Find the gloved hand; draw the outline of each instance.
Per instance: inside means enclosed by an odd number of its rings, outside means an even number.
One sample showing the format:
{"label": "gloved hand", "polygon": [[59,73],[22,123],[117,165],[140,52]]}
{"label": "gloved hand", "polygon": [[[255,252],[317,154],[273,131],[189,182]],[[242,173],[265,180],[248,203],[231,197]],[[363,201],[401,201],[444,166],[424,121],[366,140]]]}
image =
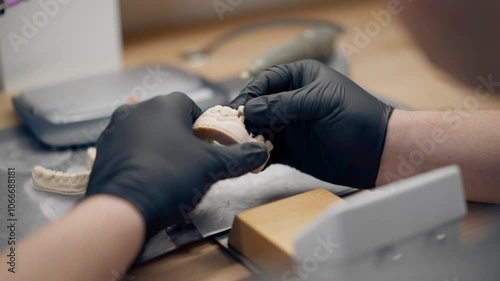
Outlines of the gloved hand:
{"label": "gloved hand", "polygon": [[387,124],[393,110],[391,106],[387,105],[375,98],[345,76],[314,60],[306,60],[272,67],[258,74],[228,106],[235,108],[243,104],[247,129],[251,132],[262,134],[274,144],[269,163],[281,163],[286,164],[327,182],[358,188],[370,188],[374,187],[384,146]]}
{"label": "gloved hand", "polygon": [[146,221],[146,238],[150,237],[169,224],[177,223],[185,219],[182,208],[193,208],[198,203],[199,193],[204,194],[210,185],[221,179],[239,176],[255,169],[264,163],[268,155],[265,145],[258,143],[247,143],[229,146],[214,146],[197,138],[192,131],[192,125],[201,113],[201,109],[183,93],[173,93],[167,96],[157,97],[136,105],[119,107],[113,114],[110,123],[97,142],[97,156],[90,177],[86,197],[98,194],[111,194],[125,199],[138,208]]}

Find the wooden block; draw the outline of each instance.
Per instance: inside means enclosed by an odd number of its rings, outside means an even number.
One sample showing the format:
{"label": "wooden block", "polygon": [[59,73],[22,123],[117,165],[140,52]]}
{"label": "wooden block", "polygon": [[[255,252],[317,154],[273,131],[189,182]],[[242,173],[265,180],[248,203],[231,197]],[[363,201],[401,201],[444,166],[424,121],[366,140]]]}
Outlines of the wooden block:
{"label": "wooden block", "polygon": [[235,219],[229,237],[229,245],[238,251],[270,275],[274,277],[281,277],[284,271],[292,269],[294,265],[293,256],[294,252],[293,247],[293,241],[300,230],[311,222],[320,214],[328,208],[331,204],[343,202],[341,198],[324,189],[318,189],[294,196],[245,211],[238,214]]}

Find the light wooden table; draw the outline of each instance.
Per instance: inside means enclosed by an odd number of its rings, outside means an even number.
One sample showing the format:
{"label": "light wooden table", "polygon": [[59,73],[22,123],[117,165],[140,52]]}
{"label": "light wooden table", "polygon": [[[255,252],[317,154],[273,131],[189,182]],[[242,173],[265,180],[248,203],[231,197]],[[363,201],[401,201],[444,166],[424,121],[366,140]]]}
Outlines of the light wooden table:
{"label": "light wooden table", "polygon": [[[338,40],[352,45],[357,28],[364,29],[367,23],[374,20],[370,12],[385,9],[384,1],[346,1],[341,3],[320,4],[298,8],[291,8],[252,15],[241,18],[234,19],[229,16],[223,21],[152,31],[125,37],[124,63],[127,67],[160,62],[171,63],[195,72],[215,81],[230,77],[242,71],[257,57],[270,48],[297,36],[303,28],[295,27],[266,29],[243,36],[223,46],[215,52],[204,65],[198,66],[186,64],[180,57],[181,52],[188,47],[202,46],[215,36],[239,26],[258,20],[271,19],[282,17],[308,17],[335,21],[345,25],[347,32]],[[473,94],[473,90],[464,87],[451,79],[431,65],[406,32],[396,17],[393,17],[388,26],[382,28],[379,34],[373,37],[368,45],[349,57],[351,78],[363,87],[386,97],[419,109],[428,109],[453,108],[458,104],[462,104],[466,97]],[[256,278],[251,272],[231,257],[210,239],[177,250],[149,263],[133,268],[129,274],[135,281],[178,280],[252,280]],[[462,237],[467,241],[479,239],[486,234],[493,221],[494,214],[500,212],[500,206],[481,204],[469,204],[469,214],[462,220]],[[0,129],[17,125],[21,122],[15,115],[8,97],[0,93]],[[479,108],[500,108],[500,95],[491,97],[481,102]]]}

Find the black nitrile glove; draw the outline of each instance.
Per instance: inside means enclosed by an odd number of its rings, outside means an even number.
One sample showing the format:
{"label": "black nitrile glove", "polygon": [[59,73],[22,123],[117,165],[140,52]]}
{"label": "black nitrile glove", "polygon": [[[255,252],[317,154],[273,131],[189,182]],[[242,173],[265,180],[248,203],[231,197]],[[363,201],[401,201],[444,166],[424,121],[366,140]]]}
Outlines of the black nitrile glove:
{"label": "black nitrile glove", "polygon": [[272,142],[274,146],[269,163],[284,163],[327,182],[358,188],[374,188],[384,147],[387,124],[393,108],[375,98],[349,79],[336,71],[316,61],[306,60],[272,67],[258,74],[229,105],[234,108],[245,104],[244,112],[247,129],[252,132],[262,134]]}
{"label": "black nitrile glove", "polygon": [[133,106],[122,106],[115,111],[107,128],[101,136],[97,146],[97,156],[91,174],[86,197],[98,194],[110,194],[123,198],[137,207],[144,217],[146,224],[146,238],[150,237],[168,225],[187,219],[182,211],[194,207],[198,202],[200,193],[204,194],[210,185],[221,179],[239,176],[255,169],[264,163],[267,157],[267,151],[264,145],[256,142],[227,146],[214,146],[197,138],[192,131],[192,125],[201,113],[201,109],[183,93],[173,93],[167,96],[161,96]]}

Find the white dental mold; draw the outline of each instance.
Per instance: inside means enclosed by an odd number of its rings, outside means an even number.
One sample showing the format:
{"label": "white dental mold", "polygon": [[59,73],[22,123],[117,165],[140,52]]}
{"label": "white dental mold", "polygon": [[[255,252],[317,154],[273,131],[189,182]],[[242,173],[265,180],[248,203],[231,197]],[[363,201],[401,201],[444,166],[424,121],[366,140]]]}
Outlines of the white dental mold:
{"label": "white dental mold", "polygon": [[246,130],[244,122],[245,120],[243,112],[244,107],[241,106],[236,110],[226,106],[217,105],[207,110],[197,119],[193,125],[193,130],[196,136],[213,144],[222,145],[226,145],[239,144],[247,142],[260,142],[265,144],[268,151],[268,158],[265,163],[251,173],[259,173],[263,169],[269,158],[269,154],[273,147],[272,143],[264,139],[263,135],[259,135],[254,137]]}
{"label": "white dental mold", "polygon": [[[61,194],[68,195],[77,195],[85,193],[89,181],[90,171],[88,171],[77,173],[65,173],[48,169],[40,166],[35,166],[32,171],[32,179],[34,188],[39,190]],[[89,170],[91,170],[95,160],[96,154],[96,149],[92,147],[87,149],[87,165]]]}
{"label": "white dental mold", "polygon": [[33,183],[34,188],[45,191],[62,194],[71,195],[76,195],[85,193],[88,184],[90,171],[78,173],[73,174],[56,171],[44,168],[40,166],[33,167],[32,175]]}

